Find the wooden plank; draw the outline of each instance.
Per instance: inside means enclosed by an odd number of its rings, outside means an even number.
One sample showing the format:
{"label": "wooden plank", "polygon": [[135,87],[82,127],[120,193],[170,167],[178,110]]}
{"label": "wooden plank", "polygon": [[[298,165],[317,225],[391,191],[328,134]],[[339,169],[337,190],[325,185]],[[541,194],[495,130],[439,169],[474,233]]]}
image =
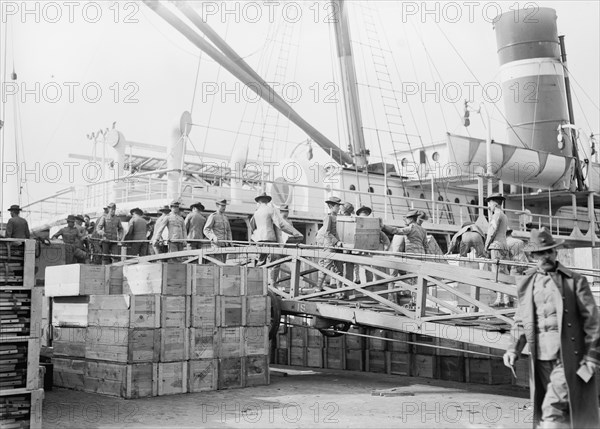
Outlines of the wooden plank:
{"label": "wooden plank", "polygon": [[218,368],[218,360],[214,359],[199,359],[197,360],[190,360],[188,363],[188,392],[192,393],[217,390]]}
{"label": "wooden plank", "polygon": [[218,390],[224,389],[237,388],[243,387],[243,358],[239,357],[233,357],[229,358],[222,358],[218,359]]}
{"label": "wooden plank", "polygon": [[189,358],[189,328],[160,328],[160,356],[159,358],[160,362],[170,362],[188,360]]}
{"label": "wooden plank", "polygon": [[247,356],[243,358],[243,386],[246,387],[268,385],[269,383],[269,370],[268,359],[266,355],[258,355],[254,356]]}
{"label": "wooden plank", "polygon": [[111,295],[119,295],[124,293],[123,290],[123,265],[111,265],[113,264],[105,266],[106,281],[108,286],[108,293]]}
{"label": "wooden plank", "polygon": [[214,265],[199,265],[193,264],[191,274],[191,294],[195,296],[205,296],[212,297],[218,295],[219,291],[219,285],[220,271],[218,266]]}
{"label": "wooden plank", "polygon": [[90,326],[111,326],[139,328],[159,328],[161,323],[160,316],[160,295],[106,295],[104,296],[94,295],[90,296],[88,316],[88,322]]}
{"label": "wooden plank", "polygon": [[269,329],[268,326],[259,326],[257,327],[246,327],[242,328],[243,344],[244,347],[243,352],[244,355],[267,355],[269,352],[269,342],[268,333]]}
{"label": "wooden plank", "polygon": [[188,386],[188,362],[185,361],[158,363],[158,396],[186,393]]}
{"label": "wooden plank", "polygon": [[210,329],[213,328],[219,324],[220,316],[219,305],[220,307],[220,300],[215,296],[193,295],[191,297],[190,319],[191,327],[206,329]]}
{"label": "wooden plank", "polygon": [[268,278],[264,268],[258,267],[243,267],[242,272],[242,293],[247,296],[266,296],[268,291]]}
{"label": "wooden plank", "polygon": [[45,294],[50,297],[63,296],[96,295],[108,294],[108,285],[106,281],[106,273],[105,266],[80,264],[70,264],[68,265],[46,267],[45,280]]}
{"label": "wooden plank", "polygon": [[3,391],[0,395],[0,408],[2,411],[2,428],[28,428],[37,429],[42,427],[42,402],[44,393],[43,389],[38,389],[34,390],[10,394]]}
{"label": "wooden plank", "polygon": [[104,326],[91,326],[87,328],[85,355],[86,359],[92,359],[118,363],[126,363],[159,362],[159,352],[161,341],[161,330],[153,328],[127,328]]}
{"label": "wooden plank", "polygon": [[190,305],[191,301],[190,296],[161,296],[161,310],[160,314],[161,320],[161,327],[166,328],[189,327],[191,315],[190,310]]}
{"label": "wooden plank", "polygon": [[189,348],[189,360],[195,360],[212,359],[216,357],[216,340],[217,330],[214,326],[210,328],[189,328],[189,339],[190,343]]}

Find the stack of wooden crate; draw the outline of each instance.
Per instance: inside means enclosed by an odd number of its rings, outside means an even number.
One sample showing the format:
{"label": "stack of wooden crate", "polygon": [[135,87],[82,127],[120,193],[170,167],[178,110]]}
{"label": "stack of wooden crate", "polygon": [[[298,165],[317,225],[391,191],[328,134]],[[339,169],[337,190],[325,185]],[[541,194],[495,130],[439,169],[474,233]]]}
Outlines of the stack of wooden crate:
{"label": "stack of wooden crate", "polygon": [[1,239],[0,244],[0,411],[2,428],[20,428],[25,427],[38,428],[42,426],[42,411],[43,389],[39,389],[39,363],[42,289],[35,287],[35,240],[9,240]]}
{"label": "stack of wooden crate", "polygon": [[[68,275],[63,271],[57,274],[46,273],[47,294],[54,296],[54,383],[59,386],[131,398],[212,390],[268,384],[268,318],[270,307],[265,276],[261,268],[164,263],[104,267],[80,265]],[[58,295],[76,292],[78,296],[62,297]],[[69,283],[78,284],[78,290],[68,287]],[[105,271],[96,273],[98,267]]]}

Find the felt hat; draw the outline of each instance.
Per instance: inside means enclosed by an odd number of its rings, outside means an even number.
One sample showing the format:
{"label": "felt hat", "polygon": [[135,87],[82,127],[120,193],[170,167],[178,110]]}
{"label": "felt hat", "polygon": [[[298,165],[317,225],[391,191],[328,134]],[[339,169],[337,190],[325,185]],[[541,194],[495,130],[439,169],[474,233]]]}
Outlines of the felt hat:
{"label": "felt hat", "polygon": [[143,215],[143,211],[139,208],[138,207],[131,209],[130,212],[131,215],[136,214],[136,213],[141,216]]}
{"label": "felt hat", "polygon": [[107,204],[107,206],[103,208],[109,208],[107,209],[114,208],[116,209],[116,204],[114,202],[110,202],[112,203]]}
{"label": "felt hat", "polygon": [[76,218],[75,215],[68,215],[67,220],[66,218],[67,222],[75,222]]}
{"label": "felt hat", "polygon": [[255,197],[255,201],[257,202],[262,199],[263,200],[267,200],[265,201],[270,202],[272,199],[273,198],[266,193],[267,192],[262,192],[262,193]]}
{"label": "felt hat", "polygon": [[358,216],[363,212],[367,212],[367,216],[371,214],[372,213],[372,209],[370,207],[366,206],[363,206],[356,210],[356,215]]}
{"label": "felt hat", "polygon": [[179,208],[180,207],[180,203],[178,201],[174,201],[170,203],[170,207],[175,207]]}
{"label": "felt hat", "polygon": [[423,210],[418,210],[419,213],[418,218],[424,220],[424,221],[429,219],[429,217],[427,213]]}
{"label": "felt hat", "polygon": [[76,214],[75,219],[82,222],[84,221],[84,219],[83,215],[77,215]]}
{"label": "felt hat", "polygon": [[216,205],[226,206],[228,203],[226,199],[224,199],[216,201]]}
{"label": "felt hat", "polygon": [[419,210],[413,209],[412,209],[405,215],[405,219],[406,218],[418,217],[419,215]]}
{"label": "felt hat", "polygon": [[205,209],[205,208],[201,202],[198,202],[193,204],[189,207],[192,209],[195,207],[200,211],[206,210]]}
{"label": "felt hat", "polygon": [[171,210],[169,206],[168,205],[164,205],[163,207],[158,210],[158,211],[163,212],[170,212]]}
{"label": "felt hat", "polygon": [[9,212],[13,211],[20,212],[21,210],[20,206],[18,205],[11,205],[8,210]]}
{"label": "felt hat", "polygon": [[333,204],[341,205],[342,203],[341,199],[337,197],[333,196],[324,201],[326,202],[324,203]]}
{"label": "felt hat", "polygon": [[499,201],[500,202],[504,202],[506,199],[502,194],[498,193],[494,193],[485,198],[485,203],[486,203],[491,200]]}
{"label": "felt hat", "polygon": [[538,252],[554,248],[559,246],[564,243],[564,239],[554,239],[549,231],[544,227],[541,230],[533,229],[530,234],[530,239],[528,244],[526,247],[526,252]]}

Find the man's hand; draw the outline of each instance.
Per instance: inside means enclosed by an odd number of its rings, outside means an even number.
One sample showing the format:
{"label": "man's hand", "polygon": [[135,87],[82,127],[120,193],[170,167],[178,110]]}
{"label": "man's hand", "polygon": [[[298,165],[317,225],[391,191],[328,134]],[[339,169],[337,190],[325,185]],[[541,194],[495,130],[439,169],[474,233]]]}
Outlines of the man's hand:
{"label": "man's hand", "polygon": [[584,364],[593,372],[591,373],[595,373],[600,367],[596,362],[586,359],[585,359],[581,362],[582,366]]}
{"label": "man's hand", "polygon": [[210,238],[211,242],[217,243],[218,242],[218,238],[215,236],[214,236]]}
{"label": "man's hand", "polygon": [[505,366],[510,368],[514,367],[515,363],[517,359],[517,355],[514,353],[510,352],[506,352],[503,356],[503,361]]}

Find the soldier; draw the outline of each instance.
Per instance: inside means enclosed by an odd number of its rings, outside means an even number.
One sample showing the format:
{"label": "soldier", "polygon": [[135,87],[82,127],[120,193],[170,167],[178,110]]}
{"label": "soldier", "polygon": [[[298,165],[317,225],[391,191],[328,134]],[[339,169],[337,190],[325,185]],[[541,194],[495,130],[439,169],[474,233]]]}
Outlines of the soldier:
{"label": "soldier", "polygon": [[[291,227],[298,233],[296,234],[289,234],[279,228],[276,228],[277,242],[284,244],[289,242],[298,243],[302,241],[303,235],[298,231],[293,228],[293,224],[289,219],[289,206],[286,204],[282,204],[279,208],[279,212],[281,217],[284,221],[288,222]],[[271,269],[270,282],[271,285],[276,286],[279,279],[279,275],[281,267],[281,265],[276,265]],[[275,260],[285,257],[282,255],[273,255],[271,259]]]}
{"label": "soldier", "polygon": [[[463,224],[461,228],[452,238],[447,255],[458,252],[461,257],[467,257],[471,252],[475,251],[475,257],[479,258],[485,256],[484,245],[484,233],[477,225],[469,221]],[[471,268],[478,269],[480,265],[476,262],[472,262],[460,261],[459,265]]]}
{"label": "soldier", "polygon": [[[513,230],[509,227],[506,233],[506,238],[508,253],[508,259],[515,262],[525,263],[529,262],[525,252],[525,243],[521,240],[512,236]],[[520,275],[528,268],[525,266],[511,266],[510,271],[510,275]]]}
{"label": "soldier", "polygon": [[30,232],[27,221],[20,217],[21,209],[19,205],[11,205],[8,210],[11,217],[8,221],[6,227],[6,238],[13,238],[30,239]]}
{"label": "soldier", "polygon": [[118,243],[121,239],[123,234],[123,228],[120,219],[115,215],[116,209],[116,203],[109,203],[107,206],[108,212],[101,217],[97,223],[96,230],[101,238],[102,254],[102,264],[104,265],[118,261],[118,256],[119,250]]}
{"label": "soldier", "polygon": [[87,255],[83,247],[83,239],[84,237],[80,229],[75,226],[75,221],[76,217],[70,214],[67,218],[67,226],[62,228],[53,235],[50,239],[57,239],[60,235],[67,248],[65,264],[80,263],[85,263]]}
{"label": "soldier", "polygon": [[170,204],[170,212],[162,223],[155,228],[155,233],[159,236],[161,235],[164,228],[166,227],[168,231],[168,252],[176,252],[181,251],[185,248],[185,243],[184,241],[186,236],[185,231],[185,223],[183,218],[180,213],[180,203],[175,201]]}
{"label": "soldier", "polygon": [[[376,250],[381,250],[385,251],[389,250],[390,245],[390,241],[386,234],[382,231],[380,231],[379,236],[379,248]],[[367,206],[361,206],[356,212],[357,217],[368,217],[372,215],[372,209]],[[355,264],[354,273],[354,281],[356,284],[360,284],[359,266]],[[365,279],[367,283],[373,281],[373,274],[370,270],[365,270]],[[360,252],[359,254],[364,254],[366,253]]]}
{"label": "soldier", "polygon": [[[216,202],[217,207],[217,211],[211,214],[208,218],[203,231],[206,238],[212,241],[212,247],[223,247],[229,245],[228,241],[232,241],[232,234],[230,224],[225,212],[228,200],[224,199]],[[219,255],[213,255],[214,258],[222,262],[226,262],[227,256],[226,254],[221,254]]]}
{"label": "soldier", "polygon": [[164,244],[162,244],[162,232],[168,216],[171,210],[168,205],[164,205],[161,209],[157,210],[163,214],[160,217],[156,219],[154,226],[152,230],[152,236],[151,241],[153,250],[155,254],[167,253]]}
{"label": "soldier", "polygon": [[128,255],[133,256],[146,256],[147,254],[148,245],[146,242],[147,223],[143,218],[143,211],[139,208],[135,208],[129,211],[132,216],[128,223],[128,230],[124,241],[134,241],[128,245]]}
{"label": "soldier", "polygon": [[556,248],[562,244],[564,240],[555,240],[547,229],[532,230],[528,248],[538,267],[528,270],[517,284],[517,309],[511,331],[512,342],[503,357],[505,365],[514,369],[514,365],[525,345],[529,344],[530,356],[529,361],[530,395],[533,406],[533,427],[550,428],[600,428],[597,391],[595,379],[600,362],[600,322],[596,303],[586,278],[566,268],[558,261]]}
{"label": "soldier", "polygon": [[[207,218],[200,213],[206,209],[200,202],[190,205],[192,210],[186,217],[184,221],[188,240],[201,240],[205,239],[203,231]],[[203,243],[196,241],[188,241],[189,245],[191,249],[199,249],[203,247]]]}
{"label": "soldier", "polygon": [[[491,259],[504,260],[508,260],[508,252],[506,240],[506,233],[508,225],[508,220],[502,209],[502,205],[505,200],[504,196],[498,193],[494,193],[486,198],[486,202],[488,206],[489,223],[486,241],[484,247],[485,252],[489,251]],[[497,293],[495,302],[491,306],[510,305],[510,300],[507,294]],[[491,264],[492,270],[496,274],[501,273],[508,274],[507,266],[503,264]]]}
{"label": "soldier", "polygon": [[[340,199],[334,196],[325,201],[328,207],[329,211],[328,215],[324,218],[323,225],[319,230],[317,234],[316,241],[316,245],[328,248],[335,247],[343,247],[343,243],[341,242],[337,233],[337,216],[340,210],[342,203]],[[319,265],[324,268],[329,270],[339,275],[341,271],[340,265],[337,261],[330,259],[334,252],[332,249],[323,249],[324,257],[319,260]],[[324,272],[319,271],[317,285],[318,291],[324,291],[323,285],[327,276]],[[337,281],[331,280],[330,286],[337,285]]]}
{"label": "soldier", "polygon": [[428,253],[427,234],[425,229],[418,224],[419,211],[412,209],[407,214],[405,217],[408,222],[407,226],[402,228],[387,226],[383,226],[383,231],[390,234],[406,236],[405,247],[405,252],[409,253],[424,254]]}

